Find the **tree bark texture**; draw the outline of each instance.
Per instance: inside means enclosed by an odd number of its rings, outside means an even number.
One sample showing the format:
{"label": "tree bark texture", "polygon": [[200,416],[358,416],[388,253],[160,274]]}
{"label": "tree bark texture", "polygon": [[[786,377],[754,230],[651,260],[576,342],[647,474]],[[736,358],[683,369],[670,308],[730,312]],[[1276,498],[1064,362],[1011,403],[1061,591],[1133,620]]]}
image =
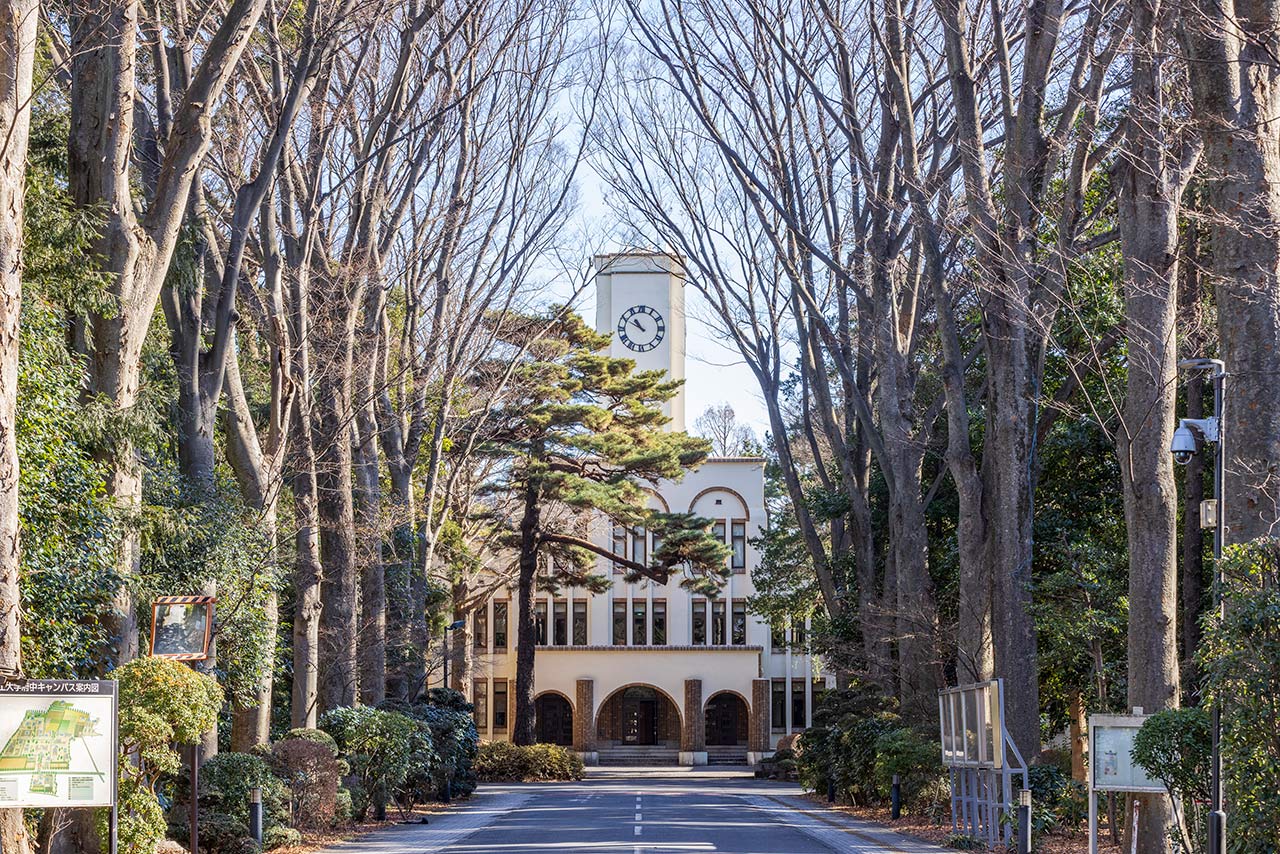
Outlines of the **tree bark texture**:
{"label": "tree bark texture", "polygon": [[1280,67],[1274,58],[1280,54],[1280,4],[1274,0],[1241,0],[1236,3],[1196,0],[1193,13],[1180,22],[1180,32],[1190,55],[1188,64],[1193,92],[1193,117],[1205,139],[1203,166],[1211,271],[1216,289],[1220,351],[1227,372],[1224,423],[1227,456],[1223,508],[1228,545],[1276,534],[1280,508],[1280,131]]}
{"label": "tree bark texture", "polygon": [[534,744],[536,740],[534,667],[536,650],[535,615],[535,586],[538,564],[538,539],[541,510],[539,499],[539,485],[532,480],[526,486],[524,507],[520,528],[519,573],[517,591],[517,642],[515,700],[515,718],[511,736],[513,743],[520,745]]}
{"label": "tree bark texture", "polygon": [[[19,465],[17,445],[17,387],[20,350],[20,321],[22,294],[25,181],[39,6],[38,0],[3,0],[0,4],[0,139],[4,139],[0,155],[0,681],[22,675],[21,632]],[[0,809],[0,850],[7,854],[26,854],[31,848],[21,809]]]}
{"label": "tree bark texture", "polygon": [[357,698],[358,573],[352,475],[353,457],[350,438],[350,357],[328,366],[317,383],[313,435],[316,446],[316,486],[321,550],[324,568],[321,588],[323,603],[320,631],[320,711],[353,706]]}

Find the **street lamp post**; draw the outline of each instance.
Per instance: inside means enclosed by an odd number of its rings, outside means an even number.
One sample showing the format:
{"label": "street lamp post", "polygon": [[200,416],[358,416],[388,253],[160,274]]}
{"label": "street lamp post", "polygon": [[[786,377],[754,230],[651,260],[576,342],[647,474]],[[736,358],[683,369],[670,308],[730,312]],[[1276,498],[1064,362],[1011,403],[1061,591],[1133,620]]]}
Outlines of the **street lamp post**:
{"label": "street lamp post", "polygon": [[[1224,615],[1223,582],[1221,562],[1225,530],[1224,495],[1225,442],[1223,417],[1226,373],[1224,363],[1219,359],[1197,358],[1179,362],[1179,369],[1209,371],[1214,393],[1213,416],[1207,419],[1181,419],[1174,435],[1171,450],[1176,462],[1186,464],[1196,452],[1195,430],[1206,442],[1214,445],[1214,526],[1213,549],[1214,558],[1213,595],[1214,608],[1220,620]],[[1209,854],[1226,854],[1226,816],[1223,799],[1222,759],[1220,746],[1221,732],[1221,697],[1217,697],[1212,708],[1211,809],[1209,817]]]}

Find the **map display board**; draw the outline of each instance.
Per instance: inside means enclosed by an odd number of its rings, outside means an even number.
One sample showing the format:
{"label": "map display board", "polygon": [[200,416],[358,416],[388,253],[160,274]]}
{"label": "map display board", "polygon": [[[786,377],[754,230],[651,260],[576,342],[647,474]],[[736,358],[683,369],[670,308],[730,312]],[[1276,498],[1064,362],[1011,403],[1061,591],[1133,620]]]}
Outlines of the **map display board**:
{"label": "map display board", "polygon": [[1149,777],[1145,769],[1133,762],[1131,752],[1136,734],[1146,719],[1146,715],[1092,715],[1089,721],[1091,787],[1096,791],[1166,793],[1165,785]]}
{"label": "map display board", "polygon": [[117,776],[116,681],[29,680],[24,683],[0,683],[0,808],[21,807],[88,807],[111,806],[115,801]]}

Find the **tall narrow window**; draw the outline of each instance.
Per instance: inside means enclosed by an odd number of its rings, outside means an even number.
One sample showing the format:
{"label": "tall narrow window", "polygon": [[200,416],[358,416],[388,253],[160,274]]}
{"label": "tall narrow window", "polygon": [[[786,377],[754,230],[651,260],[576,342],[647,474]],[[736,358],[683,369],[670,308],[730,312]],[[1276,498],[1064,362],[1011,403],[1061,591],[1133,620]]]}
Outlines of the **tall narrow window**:
{"label": "tall narrow window", "polygon": [[[613,554],[621,557],[625,557],[627,550],[627,532],[625,527],[619,523],[615,523],[612,528],[612,539],[611,550]],[[624,571],[624,567],[618,562],[613,562],[613,568],[614,572],[619,574]]]}
{"label": "tall narrow window", "polygon": [[573,604],[573,639],[572,643],[577,646],[585,646],[587,643],[587,634],[588,606],[586,600],[575,600]]}
{"label": "tall narrow window", "polygon": [[496,652],[505,653],[508,648],[508,602],[504,601],[494,602],[494,648]]}
{"label": "tall narrow window", "polygon": [[771,632],[770,639],[772,651],[777,652],[784,651],[787,645],[785,624],[779,623],[775,623],[771,625]]}
{"label": "tall narrow window", "polygon": [[747,633],[746,600],[734,599],[732,605],[731,637],[733,645],[745,645]]}
{"label": "tall narrow window", "polygon": [[553,621],[553,644],[562,646],[567,645],[569,640],[568,611],[568,603],[563,600],[558,600],[554,602]]}
{"label": "tall narrow window", "polygon": [[815,711],[820,706],[827,693],[827,687],[825,679],[815,679],[812,684],[812,707]]}
{"label": "tall narrow window", "polygon": [[650,554],[652,558],[656,559],[659,551],[661,549],[663,540],[656,532],[650,534],[651,542],[651,547]]}
{"label": "tall narrow window", "polygon": [[693,599],[692,604],[692,618],[691,623],[692,631],[691,644],[696,645],[705,645],[707,641],[707,599]]}
{"label": "tall narrow window", "polygon": [[786,731],[786,680],[774,679],[771,686],[771,728],[775,731],[779,730]]}
{"label": "tall narrow window", "polygon": [[548,615],[546,601],[539,601],[535,603],[535,643],[538,645],[546,645],[548,640],[547,631],[547,623]]}
{"label": "tall narrow window", "polygon": [[643,599],[634,599],[632,610],[632,645],[647,645],[647,601]]}
{"label": "tall narrow window", "polygon": [[508,723],[507,719],[508,707],[508,685],[507,680],[494,680],[493,687],[493,714],[494,730],[498,732],[506,732]]}
{"label": "tall narrow window", "polygon": [[473,645],[475,649],[486,649],[488,645],[488,628],[487,609],[483,605],[474,612],[473,627]]}
{"label": "tall narrow window", "polygon": [[714,522],[712,530],[713,535],[719,542],[725,542],[726,526],[725,520],[721,519]]}
{"label": "tall narrow window", "polygon": [[486,730],[488,726],[488,707],[487,684],[484,680],[475,680],[473,684],[473,704],[475,724],[478,730]]}
{"label": "tall narrow window", "polygon": [[805,680],[792,680],[792,696],[791,700],[792,712],[792,730],[798,730],[805,728],[807,719],[805,697]]}
{"label": "tall narrow window", "polygon": [[791,633],[793,646],[799,650],[803,651],[807,642],[807,635],[804,618],[793,618]]}
{"label": "tall narrow window", "polygon": [[635,529],[631,532],[631,561],[648,566],[647,545],[647,532],[645,527],[642,526]]}
{"label": "tall narrow window", "polygon": [[612,643],[615,645],[626,645],[627,641],[627,608],[625,600],[614,600],[613,604],[612,625]]}
{"label": "tall narrow window", "polygon": [[746,568],[746,522],[742,520],[734,520],[731,526],[731,546],[732,550],[731,561],[732,569],[739,573],[745,572]]}
{"label": "tall narrow window", "polygon": [[721,646],[726,644],[726,603],[722,600],[717,600],[712,602],[712,645]]}
{"label": "tall narrow window", "polygon": [[654,645],[666,645],[667,641],[666,626],[666,600],[654,600],[653,604],[652,625],[652,634],[651,643]]}

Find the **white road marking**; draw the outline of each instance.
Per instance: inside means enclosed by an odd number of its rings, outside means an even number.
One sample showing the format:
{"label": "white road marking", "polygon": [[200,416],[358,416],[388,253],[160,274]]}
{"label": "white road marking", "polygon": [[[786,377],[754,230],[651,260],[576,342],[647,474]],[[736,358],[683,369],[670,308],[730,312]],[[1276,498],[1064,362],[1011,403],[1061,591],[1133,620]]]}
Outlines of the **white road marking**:
{"label": "white road marking", "polygon": [[637,836],[641,835],[642,831],[642,827],[640,825],[636,825],[634,829],[634,835],[638,835]]}
{"label": "white road marking", "polygon": [[642,813],[637,812],[635,815],[635,821],[637,821],[638,822],[642,820]]}

